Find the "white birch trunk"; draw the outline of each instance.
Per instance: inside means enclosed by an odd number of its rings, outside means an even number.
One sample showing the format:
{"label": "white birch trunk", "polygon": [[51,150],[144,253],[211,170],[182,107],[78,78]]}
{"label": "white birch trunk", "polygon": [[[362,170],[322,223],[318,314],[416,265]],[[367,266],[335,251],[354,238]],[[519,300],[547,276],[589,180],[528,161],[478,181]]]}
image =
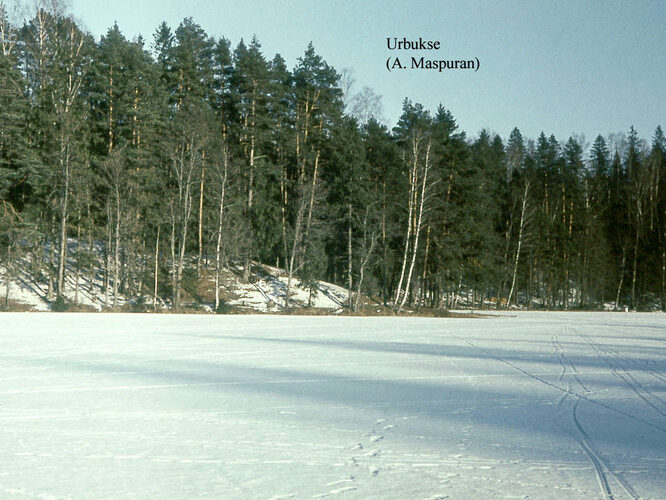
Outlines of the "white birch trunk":
{"label": "white birch trunk", "polygon": [[116,308],[118,304],[119,281],[120,269],[120,218],[121,214],[120,203],[120,195],[118,186],[116,183],[116,206],[115,229],[115,240],[114,263],[113,292],[113,307]]}
{"label": "white birch trunk", "polygon": [[395,308],[398,309],[398,302],[400,298],[402,289],[402,285],[404,278],[412,234],[412,220],[414,208],[414,194],[416,189],[417,175],[418,149],[418,140],[415,136],[413,139],[413,145],[412,168],[410,174],[410,185],[408,205],[408,209],[407,228],[405,238],[405,243],[400,276],[394,301]]}
{"label": "white birch trunk", "polygon": [[406,301],[410,288],[411,280],[416,259],[420,232],[422,225],[424,209],[424,204],[426,192],[429,167],[429,157],[431,144],[429,142],[426,148],[425,161],[420,196],[418,218],[415,229],[414,241],[410,266],[404,293],[397,312],[400,313]]}
{"label": "white birch trunk", "polygon": [[517,276],[517,272],[523,239],[523,235],[528,196],[530,187],[530,183],[526,181],[521,204],[521,216],[519,226],[519,231],[518,240],[513,272],[512,282],[507,301],[507,306],[510,306],[514,291]]}
{"label": "white birch trunk", "polygon": [[353,286],[352,277],[353,267],[352,260],[352,205],[350,202],[348,205],[348,234],[347,251],[348,267],[347,271],[348,291],[348,307],[353,310],[353,295],[352,284]]}
{"label": "white birch trunk", "polygon": [[161,226],[158,224],[156,237],[155,250],[154,275],[154,294],[153,298],[154,310],[157,310],[158,296],[159,272],[159,248],[160,230]]}
{"label": "white birch trunk", "polygon": [[623,246],[621,270],[620,273],[620,279],[616,295],[615,302],[615,309],[619,309],[619,299],[621,291],[623,285],[624,273],[626,258],[626,246]]}
{"label": "white birch trunk", "polygon": [[216,264],[215,287],[215,310],[218,310],[220,303],[220,296],[219,292],[220,286],[221,262],[222,234],[224,220],[225,202],[226,186],[228,171],[227,155],[225,149],[223,170],[218,217],[218,223],[216,247]]}

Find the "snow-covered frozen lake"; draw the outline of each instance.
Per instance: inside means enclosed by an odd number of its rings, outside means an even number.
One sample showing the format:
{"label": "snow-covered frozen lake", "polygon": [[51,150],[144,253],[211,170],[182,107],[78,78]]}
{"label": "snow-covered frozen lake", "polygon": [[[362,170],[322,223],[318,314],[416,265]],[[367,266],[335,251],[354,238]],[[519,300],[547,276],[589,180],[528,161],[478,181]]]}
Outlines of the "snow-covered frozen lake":
{"label": "snow-covered frozen lake", "polygon": [[464,319],[141,315],[28,313],[0,315],[0,498],[318,498],[322,497],[423,499],[446,498],[666,498],[666,314],[583,313],[520,313],[505,317]]}

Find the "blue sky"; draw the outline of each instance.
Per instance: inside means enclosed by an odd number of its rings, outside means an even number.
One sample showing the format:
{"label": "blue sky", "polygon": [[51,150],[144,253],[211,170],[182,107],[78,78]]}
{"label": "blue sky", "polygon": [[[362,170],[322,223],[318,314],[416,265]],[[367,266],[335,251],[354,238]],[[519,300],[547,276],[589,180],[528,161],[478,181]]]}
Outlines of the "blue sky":
{"label": "blue sky", "polygon": [[[71,0],[71,13],[98,38],[116,21],[128,38],[140,33],[150,42],[156,27],[163,20],[175,28],[184,17],[191,17],[213,37],[228,37],[235,46],[241,38],[248,39],[256,34],[268,59],[278,51],[292,68],[310,40],[327,62],[337,69],[352,68],[359,89],[367,85],[383,97],[384,114],[391,127],[399,116],[405,96],[434,110],[440,102],[451,111],[461,127],[473,137],[484,127],[506,138],[513,127],[518,126],[525,136],[535,138],[542,130],[564,141],[572,134],[584,134],[589,142],[598,134],[626,132],[632,124],[643,138],[650,139],[657,125],[666,126],[666,0],[550,1],[461,1],[291,0],[287,1]],[[482,63],[479,72],[463,72],[385,71],[386,58],[393,54],[386,47],[387,36],[440,40],[442,47],[433,57],[448,59],[478,58]]]}

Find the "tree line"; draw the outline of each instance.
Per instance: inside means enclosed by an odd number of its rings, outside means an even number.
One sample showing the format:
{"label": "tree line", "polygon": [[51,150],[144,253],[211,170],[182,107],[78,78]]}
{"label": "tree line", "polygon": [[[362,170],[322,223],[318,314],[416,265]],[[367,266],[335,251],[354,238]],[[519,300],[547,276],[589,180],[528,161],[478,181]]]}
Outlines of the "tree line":
{"label": "tree line", "polygon": [[278,53],[269,60],[256,37],[233,47],[227,38],[213,39],[189,17],[175,29],[162,22],[149,45],[142,37],[129,41],[115,24],[97,43],[53,0],[43,3],[22,21],[12,21],[7,3],[0,2],[0,260],[6,284],[25,270],[44,279],[50,298],[63,297],[67,288],[78,296],[80,283],[102,278],[108,304],[116,305],[120,294],[167,299],[176,310],[183,306],[183,283],[189,272],[214,281],[215,307],[220,305],[221,270],[233,263],[249,281],[253,261],[284,268],[289,289],[296,278],[315,295],[318,279],[338,283],[349,289],[349,308],[357,309],[364,294],[399,312],[405,307],[454,308],[462,295],[481,308],[488,303],[555,309],[617,307],[666,309],[666,140],[659,126],[648,143],[631,127],[628,134],[600,135],[589,146],[581,136],[559,141],[551,134],[528,140],[515,128],[506,140],[484,129],[473,139],[460,129],[450,111],[441,106],[432,112],[406,98],[398,124],[390,130],[378,117],[378,98],[369,88],[353,95],[347,81],[309,45],[292,70]]}

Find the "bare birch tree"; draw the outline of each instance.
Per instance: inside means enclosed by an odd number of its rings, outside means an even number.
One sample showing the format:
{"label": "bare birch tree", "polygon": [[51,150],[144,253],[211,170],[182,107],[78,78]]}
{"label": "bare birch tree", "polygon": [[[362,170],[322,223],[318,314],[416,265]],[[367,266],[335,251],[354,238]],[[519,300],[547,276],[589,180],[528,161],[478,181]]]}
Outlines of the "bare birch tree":
{"label": "bare birch tree", "polygon": [[510,306],[514,293],[520,256],[523,242],[525,226],[528,219],[528,207],[531,184],[529,179],[525,178],[523,188],[519,202],[520,204],[520,219],[518,227],[518,232],[517,245],[514,262],[511,286],[510,289],[506,304]]}
{"label": "bare birch tree", "polygon": [[[431,140],[427,139],[423,164],[419,170],[417,160],[414,161],[415,169],[415,173],[412,177],[415,187],[413,190],[415,196],[413,204],[415,207],[418,201],[418,209],[416,221],[413,228],[413,239],[411,251],[411,260],[409,270],[407,275],[405,289],[396,311],[400,313],[405,305],[409,292],[418,250],[419,239],[422,227],[425,210],[425,202],[427,194],[428,184],[428,175],[430,167]],[[401,290],[399,285],[397,298],[400,298],[400,294]],[[420,179],[420,189],[415,185]],[[404,270],[405,261],[403,261],[403,268]],[[407,241],[408,246],[410,241]]]}

